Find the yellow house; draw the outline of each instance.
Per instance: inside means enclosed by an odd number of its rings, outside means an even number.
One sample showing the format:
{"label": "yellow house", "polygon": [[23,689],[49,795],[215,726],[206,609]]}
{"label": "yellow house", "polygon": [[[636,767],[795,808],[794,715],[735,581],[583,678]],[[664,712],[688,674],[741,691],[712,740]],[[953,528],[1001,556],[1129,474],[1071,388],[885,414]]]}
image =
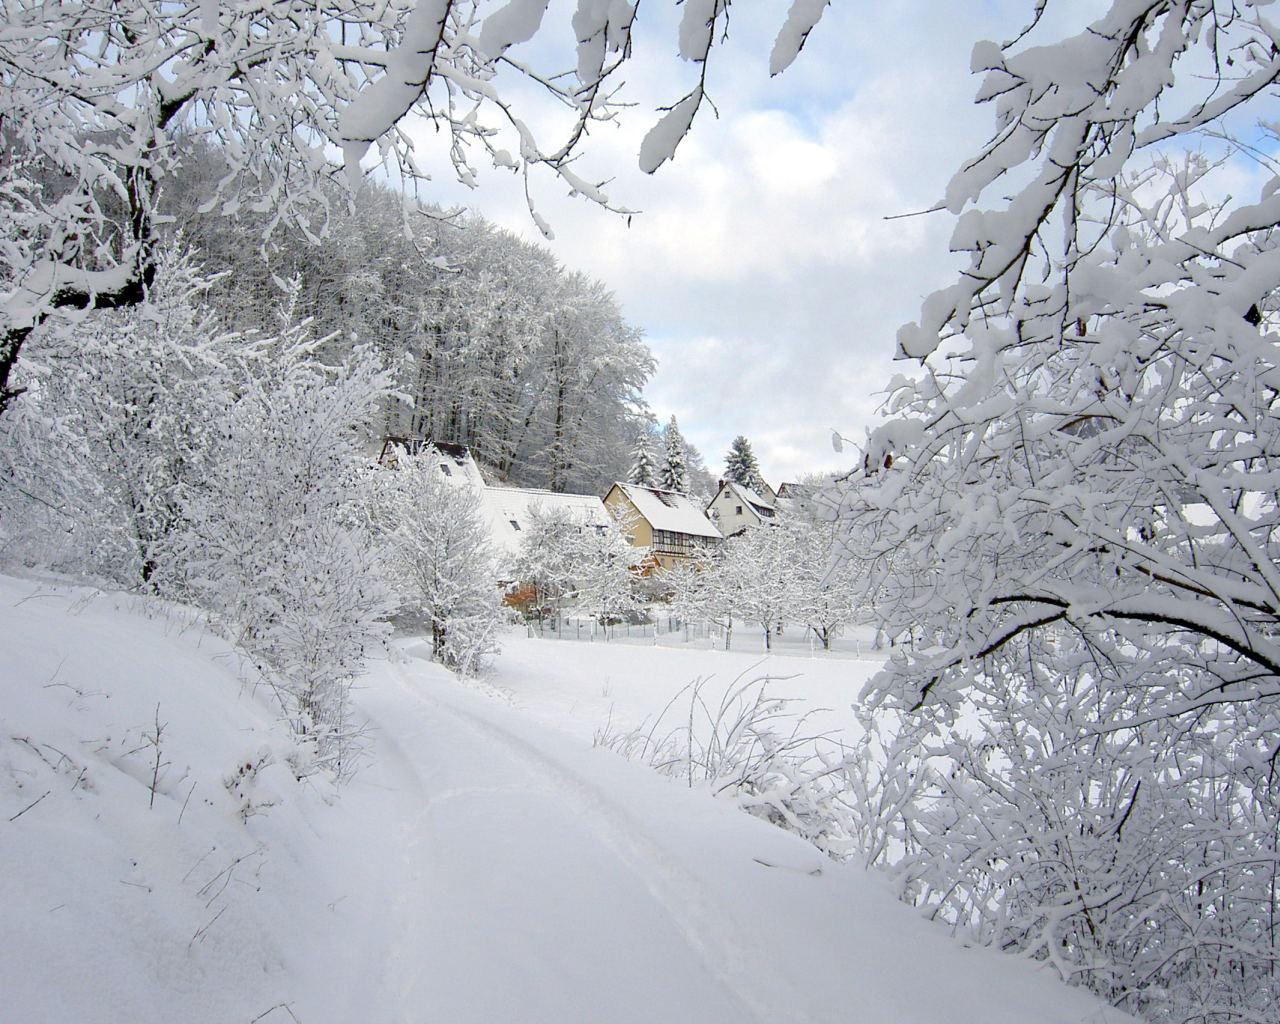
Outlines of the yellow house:
{"label": "yellow house", "polygon": [[711,546],[722,542],[723,538],[716,525],[709,520],[697,502],[684,494],[615,481],[603,500],[610,513],[620,521],[634,523],[629,537],[633,546],[651,548],[653,561],[658,567],[666,568],[696,560]]}

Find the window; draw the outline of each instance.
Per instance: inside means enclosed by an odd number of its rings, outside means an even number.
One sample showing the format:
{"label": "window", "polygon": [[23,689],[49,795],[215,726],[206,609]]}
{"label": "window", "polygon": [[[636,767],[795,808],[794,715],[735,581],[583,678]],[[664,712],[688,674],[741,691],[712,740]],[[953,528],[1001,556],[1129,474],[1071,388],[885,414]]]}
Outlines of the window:
{"label": "window", "polygon": [[735,506],[735,511],[736,515],[741,516],[743,513],[743,507],[744,506],[740,505]]}
{"label": "window", "polygon": [[439,467],[443,474],[448,477],[452,475],[450,467],[444,463],[440,463]]}
{"label": "window", "polygon": [[655,530],[653,537],[653,546],[662,553],[682,555],[688,554],[694,546],[694,538],[690,535],[673,531],[663,530]]}
{"label": "window", "polygon": [[519,524],[514,518],[508,521],[515,532],[520,532],[521,528]]}

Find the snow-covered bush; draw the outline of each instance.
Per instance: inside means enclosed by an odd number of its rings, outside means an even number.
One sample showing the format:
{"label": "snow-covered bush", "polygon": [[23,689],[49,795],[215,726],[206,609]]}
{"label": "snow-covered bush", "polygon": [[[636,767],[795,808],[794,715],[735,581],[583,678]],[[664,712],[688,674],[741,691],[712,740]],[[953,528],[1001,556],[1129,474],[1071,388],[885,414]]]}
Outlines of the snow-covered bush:
{"label": "snow-covered bush", "polygon": [[1276,1004],[1273,899],[1278,869],[1276,783],[1269,763],[1274,744],[1256,733],[1256,716],[1236,707],[1213,712],[1208,731],[1191,733],[1159,717],[1128,729],[1105,728],[1116,712],[1083,644],[1064,632],[1054,653],[1025,648],[1021,681],[1002,673],[975,687],[956,727],[948,710],[933,708],[913,721],[881,723],[894,742],[877,750],[878,767],[853,794],[865,830],[858,838],[869,861],[888,868],[905,899],[974,940],[1049,961],[1067,981],[1082,984],[1122,1008],[1159,1021],[1264,1019]]}
{"label": "snow-covered bush", "polygon": [[171,573],[174,540],[185,526],[177,486],[193,466],[210,422],[233,401],[237,377],[232,365],[245,340],[218,330],[201,302],[211,283],[184,254],[169,250],[159,258],[160,272],[144,307],[94,314],[71,327],[51,328],[35,334],[19,382],[30,396],[0,422],[0,457],[4,480],[0,493],[6,557],[89,574],[128,587],[144,584],[154,589]]}
{"label": "snow-covered bush", "polygon": [[295,730],[314,739],[320,760],[338,767],[349,766],[347,696],[351,680],[359,673],[366,648],[385,634],[383,621],[393,605],[375,570],[372,542],[363,513],[362,475],[366,465],[359,446],[389,388],[389,374],[372,352],[363,349],[338,366],[325,365],[316,355],[323,342],[306,339],[304,325],[288,329],[280,339],[251,346],[239,362],[238,392],[206,429],[198,460],[178,491],[187,524],[176,548],[181,575],[171,585],[206,608],[266,669],[277,684]]}
{"label": "snow-covered bush", "polygon": [[450,667],[466,672],[476,671],[497,648],[497,632],[504,619],[494,557],[476,491],[440,473],[437,459],[428,454],[398,456],[395,469],[377,472],[373,508],[380,562],[387,581],[398,596],[401,611],[427,622],[431,631],[433,656]]}
{"label": "snow-covered bush", "polygon": [[317,762],[343,772],[351,767],[346,697],[367,646],[382,634],[388,598],[372,571],[373,555],[362,515],[360,446],[389,387],[389,374],[371,352],[362,349],[340,364],[328,365],[318,356],[324,342],[307,339],[305,325],[288,326],[279,338],[247,338],[215,333],[199,309],[202,280],[185,259],[170,257],[148,303],[125,310],[93,314],[77,326],[74,339],[51,325],[37,335],[24,374],[33,399],[3,419],[8,464],[3,498],[7,557],[44,564],[193,602],[210,613],[223,631],[240,643],[281,698],[282,708],[298,733],[308,738]]}

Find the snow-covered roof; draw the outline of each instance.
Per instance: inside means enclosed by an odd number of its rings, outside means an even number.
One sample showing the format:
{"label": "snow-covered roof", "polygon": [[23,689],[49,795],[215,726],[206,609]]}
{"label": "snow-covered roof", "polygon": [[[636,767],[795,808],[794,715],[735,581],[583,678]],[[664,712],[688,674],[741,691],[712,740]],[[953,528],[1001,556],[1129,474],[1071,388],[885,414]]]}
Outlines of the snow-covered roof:
{"label": "snow-covered roof", "polygon": [[741,497],[756,508],[771,511],[776,511],[775,502],[761,495],[754,490],[743,485],[732,481],[726,481],[727,485]]}
{"label": "snow-covered roof", "polygon": [[759,494],[752,489],[733,481],[725,480],[722,484],[722,489],[728,491],[744,503],[750,505],[760,518],[773,518],[778,510],[775,502]]}
{"label": "snow-covered roof", "polygon": [[409,438],[387,438],[384,442],[380,462],[394,468],[398,451],[405,450],[423,458],[429,458],[451,482],[477,488],[483,488],[485,483],[478,466],[468,448],[464,445]]}
{"label": "snow-covered roof", "polygon": [[819,490],[818,485],[810,483],[783,482],[779,487],[777,493],[779,499],[794,498],[806,498],[811,497]]}
{"label": "snow-covered roof", "polygon": [[609,514],[601,499],[594,495],[567,494],[532,488],[500,487],[484,487],[481,491],[481,508],[489,528],[492,542],[500,554],[508,555],[516,552],[531,522],[531,509],[538,508],[548,511],[555,509],[565,510],[582,525],[603,526],[610,522]]}
{"label": "snow-covered roof", "polygon": [[464,483],[474,488],[483,488],[485,484],[477,464],[468,448],[460,445],[438,444],[428,449],[442,473],[454,481]]}
{"label": "snow-covered roof", "polygon": [[723,536],[716,527],[706,516],[699,504],[688,496],[677,492],[644,487],[627,483],[617,482],[615,486],[629,499],[639,513],[653,529],[719,539]]}

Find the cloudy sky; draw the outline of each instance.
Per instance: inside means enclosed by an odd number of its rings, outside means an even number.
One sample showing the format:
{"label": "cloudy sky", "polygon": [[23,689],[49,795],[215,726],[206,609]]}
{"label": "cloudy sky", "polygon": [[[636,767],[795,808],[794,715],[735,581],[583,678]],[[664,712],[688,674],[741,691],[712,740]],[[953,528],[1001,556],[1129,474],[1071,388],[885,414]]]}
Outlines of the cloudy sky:
{"label": "cloudy sky", "polygon": [[[611,178],[609,197],[641,213],[627,221],[564,194],[564,186],[544,179],[534,193],[556,236],[548,244],[563,265],[597,276],[617,294],[628,318],[643,329],[660,365],[646,396],[660,422],[673,415],[716,473],[735,434],[751,439],[766,478],[775,483],[812,471],[841,468],[846,459],[831,449],[833,428],[856,441],[873,419],[893,367],[893,339],[898,325],[917,316],[920,301],[960,265],[946,251],[951,222],[947,214],[885,220],[933,205],[957,165],[981,145],[992,127],[992,113],[971,103],[978,80],[967,72],[974,41],[1015,36],[1033,4],[1026,0],[904,0],[886,4],[836,0],[794,66],[774,80],[767,73],[769,51],[786,4],[734,4],[729,44],[713,51],[709,93],[720,115],[705,107],[673,161],[649,177],[636,169],[640,140],[656,118],[655,107],[678,100],[694,82],[697,68],[676,58],[676,7],[644,4],[626,95],[637,104],[617,126],[595,131],[577,169],[585,178]],[[440,200],[464,200],[488,218],[526,237],[539,238],[512,177],[496,170],[482,174],[479,190],[464,195],[440,181]],[[1100,3],[1072,0],[1051,7],[1052,22],[1039,33],[1045,39],[1085,25]],[[554,7],[535,57],[570,35],[554,23]],[[535,129],[554,132],[554,121],[532,114]]]}

